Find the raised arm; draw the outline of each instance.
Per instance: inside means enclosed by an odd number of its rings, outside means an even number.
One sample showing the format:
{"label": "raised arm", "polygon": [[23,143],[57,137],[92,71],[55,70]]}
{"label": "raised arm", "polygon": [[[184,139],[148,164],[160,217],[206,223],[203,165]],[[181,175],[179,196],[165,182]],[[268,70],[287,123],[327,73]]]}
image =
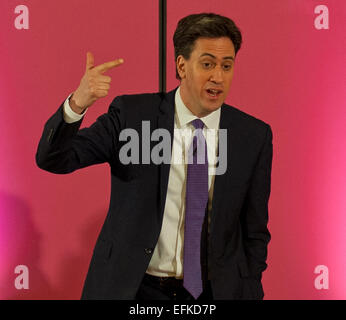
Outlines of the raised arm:
{"label": "raised arm", "polygon": [[[115,146],[121,126],[121,98],[116,98],[109,107],[108,113],[102,115],[90,127],[79,130],[82,120],[68,123],[64,120],[64,104],[62,104],[46,123],[38,147],[36,155],[36,162],[39,167],[53,173],[68,173],[80,168],[99,163],[110,162],[115,153]],[[102,74],[112,68],[121,64],[123,60],[119,59],[94,67],[94,59],[91,53],[87,52],[86,70],[77,89],[69,100],[72,111],[78,114],[82,114],[89,107],[98,99],[107,96],[110,85],[111,78]]]}

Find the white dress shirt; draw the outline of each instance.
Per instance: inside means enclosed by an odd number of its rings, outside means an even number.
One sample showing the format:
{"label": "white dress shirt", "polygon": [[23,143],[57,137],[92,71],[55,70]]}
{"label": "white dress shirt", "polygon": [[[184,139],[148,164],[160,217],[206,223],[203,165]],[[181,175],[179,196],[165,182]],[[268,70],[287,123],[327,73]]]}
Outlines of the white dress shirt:
{"label": "white dress shirt", "polygon": [[[162,226],[160,235],[151,260],[146,272],[154,276],[183,278],[183,260],[184,228],[185,206],[185,198],[187,163],[184,159],[187,159],[187,152],[192,140],[194,128],[190,122],[197,118],[184,104],[180,95],[180,87],[176,90],[175,99],[174,136],[172,150],[172,159],[170,167],[167,193]],[[208,168],[209,177],[208,182],[209,191],[208,214],[211,210],[212,198],[214,185],[215,171],[215,166],[217,158],[218,133],[221,109],[221,107],[207,116],[200,118],[204,124],[203,133],[206,139],[207,144]],[[80,115],[72,111],[69,105],[69,99],[70,95],[66,100],[64,104],[64,120],[69,123],[80,120],[85,115],[86,111]]]}

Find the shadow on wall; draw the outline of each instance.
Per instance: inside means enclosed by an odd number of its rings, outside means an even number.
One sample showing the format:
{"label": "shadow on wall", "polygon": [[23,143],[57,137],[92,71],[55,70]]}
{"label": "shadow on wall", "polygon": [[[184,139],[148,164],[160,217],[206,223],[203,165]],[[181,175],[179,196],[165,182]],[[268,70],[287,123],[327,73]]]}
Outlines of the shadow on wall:
{"label": "shadow on wall", "polygon": [[[62,260],[57,260],[61,268],[58,277],[58,282],[53,287],[45,275],[40,268],[40,245],[44,240],[34,223],[32,216],[32,212],[27,202],[16,196],[0,190],[0,299],[11,300],[37,300],[80,299],[84,282],[97,236],[106,215],[104,210],[93,216],[95,217],[79,230],[80,240],[79,247],[80,251],[65,254]],[[29,273],[29,289],[17,289],[15,285],[15,279],[23,273],[15,274],[15,268],[20,265],[24,265],[28,267]],[[23,285],[23,280],[19,282]]]}
{"label": "shadow on wall", "polygon": [[82,294],[82,290],[89,266],[95,244],[103,223],[106,217],[107,209],[101,210],[89,217],[86,224],[75,230],[78,236],[78,250],[64,254],[63,259],[59,262],[60,268],[58,277],[59,281],[59,287],[61,294],[57,299],[80,299]]}
{"label": "shadow on wall", "polygon": [[[29,205],[22,199],[16,196],[0,190],[0,299],[37,299],[44,296],[48,299],[54,295],[50,285],[39,267],[41,235],[39,233],[33,222]],[[23,272],[16,274],[14,269],[19,265],[25,265],[29,271],[29,289],[17,289],[15,286],[15,280],[18,276],[22,276]],[[18,283],[22,284],[25,282],[21,281]]]}

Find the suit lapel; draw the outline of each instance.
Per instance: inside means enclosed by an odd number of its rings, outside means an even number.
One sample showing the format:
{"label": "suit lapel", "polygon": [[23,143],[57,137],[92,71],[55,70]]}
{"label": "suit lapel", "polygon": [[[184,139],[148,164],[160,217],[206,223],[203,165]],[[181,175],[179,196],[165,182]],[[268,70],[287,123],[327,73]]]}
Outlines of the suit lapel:
{"label": "suit lapel", "polygon": [[[167,93],[160,93],[164,95],[164,97],[159,108],[160,109],[158,117],[158,128],[162,128],[168,130],[170,134],[171,140],[171,152],[172,154],[172,149],[174,133],[174,118],[175,94],[177,88]],[[169,172],[170,168],[170,164],[161,163],[159,167],[160,187],[159,185],[160,199],[160,206],[159,206],[160,217],[162,220],[165,205],[168,185]]]}
{"label": "suit lapel", "polygon": [[232,118],[230,114],[226,108],[231,108],[225,104],[221,107],[221,111],[219,129],[227,129],[227,168],[225,173],[221,175],[216,175],[214,182],[214,187],[212,199],[212,208],[210,214],[210,235],[213,235],[215,233],[213,231],[216,217],[220,208],[222,201],[225,197],[225,192],[227,188],[228,181],[230,180],[231,168],[232,162],[231,160],[232,132],[233,127],[232,124]]}

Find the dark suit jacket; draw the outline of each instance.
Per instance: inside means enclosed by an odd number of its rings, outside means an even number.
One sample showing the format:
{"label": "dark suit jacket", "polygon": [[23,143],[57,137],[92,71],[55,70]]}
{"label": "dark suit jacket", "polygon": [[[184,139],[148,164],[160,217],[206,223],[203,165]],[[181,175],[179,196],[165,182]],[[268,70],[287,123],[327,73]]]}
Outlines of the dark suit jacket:
{"label": "dark suit jacket", "polygon": [[[160,233],[166,198],[170,164],[122,164],[119,158],[119,149],[127,142],[119,141],[119,132],[126,127],[135,129],[141,138],[143,120],[150,121],[150,131],[160,128],[168,129],[173,138],[175,90],[165,93],[126,95],[116,97],[111,104],[107,113],[102,115],[88,128],[79,129],[82,120],[72,124],[65,123],[63,119],[63,103],[47,122],[38,146],[36,162],[39,167],[52,173],[65,174],[87,166],[106,162],[110,164],[111,176],[111,194],[108,212],[94,249],[92,258],[82,293],[82,299],[134,299],[151,258]],[[220,128],[227,129],[227,153],[228,165],[225,174],[215,176],[208,246],[208,273],[215,299],[262,299],[264,295],[261,282],[262,272],[266,269],[267,245],[270,239],[270,234],[267,228],[268,216],[268,203],[270,191],[272,153],[272,132],[269,125],[231,106],[224,104],[221,108]],[[151,141],[151,147],[158,143]]]}

